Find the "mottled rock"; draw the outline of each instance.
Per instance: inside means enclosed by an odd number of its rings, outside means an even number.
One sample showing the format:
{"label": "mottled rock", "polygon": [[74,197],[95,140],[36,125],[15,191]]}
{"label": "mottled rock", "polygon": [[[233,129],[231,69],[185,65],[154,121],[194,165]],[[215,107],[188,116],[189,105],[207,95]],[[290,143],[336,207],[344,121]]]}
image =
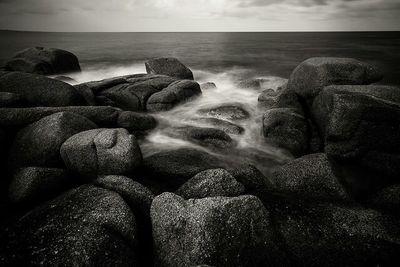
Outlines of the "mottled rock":
{"label": "mottled rock", "polygon": [[90,88],[90,87],[85,84],[78,84],[80,85],[75,85],[74,87],[79,94],[85,99],[86,103],[90,106],[94,106],[96,105],[96,101],[95,96],[93,92]]}
{"label": "mottled rock", "polygon": [[225,120],[241,120],[246,119],[250,117],[250,113],[244,108],[242,104],[238,103],[226,103],[228,104],[223,104],[216,106],[212,106],[207,108],[203,108],[199,110],[198,111],[199,114],[203,115],[207,115],[207,116]]}
{"label": "mottled rock", "polygon": [[28,166],[34,166],[55,167],[64,166],[60,155],[60,148],[64,141],[75,134],[84,131],[98,127],[96,125],[85,117],[72,113],[64,112],[60,112],[43,118],[36,122],[19,131],[15,138],[10,151],[10,165],[12,168]]}
{"label": "mottled rock", "polygon": [[239,135],[244,133],[245,129],[241,126],[225,120],[214,118],[200,117],[202,118],[195,118],[191,120],[193,121],[200,124],[205,127],[207,126],[221,130],[228,134],[230,134]]}
{"label": "mottled rock", "polygon": [[243,164],[238,166],[234,166],[228,169],[228,170],[236,180],[245,186],[246,192],[262,193],[266,191],[273,190],[274,186],[270,179],[263,175],[263,173],[254,166],[249,164]]}
{"label": "mottled rock", "polygon": [[146,70],[148,74],[158,74],[165,75],[182,79],[186,79],[193,80],[193,74],[191,70],[181,63],[178,59],[174,58],[155,58],[157,59],[148,60],[145,64]]}
{"label": "mottled rock", "polygon": [[97,177],[97,175],[116,174],[125,174],[131,172],[142,163],[142,154],[135,137],[129,133],[126,129],[118,128],[120,129],[97,129],[81,132],[69,138],[61,147],[60,152],[67,168],[89,178]]}
{"label": "mottled rock", "polygon": [[145,131],[153,129],[157,126],[157,122],[153,116],[147,114],[128,111],[123,111],[125,112],[121,112],[118,118],[118,126],[127,129],[127,130],[136,132],[137,131]]}

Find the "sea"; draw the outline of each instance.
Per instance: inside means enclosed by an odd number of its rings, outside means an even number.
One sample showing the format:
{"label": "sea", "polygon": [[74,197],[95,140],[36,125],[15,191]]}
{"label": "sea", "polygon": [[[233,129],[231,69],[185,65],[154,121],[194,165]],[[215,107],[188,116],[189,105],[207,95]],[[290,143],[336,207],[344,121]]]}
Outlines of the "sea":
{"label": "sea", "polygon": [[205,127],[192,121],[197,115],[196,111],[207,106],[228,103],[242,103],[252,115],[249,119],[237,123],[246,129],[245,134],[231,137],[237,144],[235,152],[219,152],[208,150],[207,152],[255,165],[265,173],[273,168],[290,160],[291,156],[285,151],[266,143],[262,135],[262,115],[257,108],[257,97],[262,92],[237,87],[237,80],[253,78],[264,78],[267,82],[264,86],[275,89],[284,84],[295,67],[309,57],[352,57],[375,65],[385,72],[385,77],[381,83],[387,84],[400,85],[400,32],[257,32],[237,33],[229,32],[207,33],[68,33],[0,31],[0,66],[17,52],[27,47],[38,46],[60,48],[74,53],[79,59],[83,73],[69,75],[78,83],[129,74],[145,72],[144,62],[150,58],[161,57],[176,57],[193,71],[195,78],[198,82],[213,82],[219,87],[215,90],[203,91],[202,97],[188,103],[179,106],[171,111],[155,114],[162,123],[141,144],[143,154],[147,156],[165,149],[172,149],[187,146],[205,149],[187,141],[173,138],[166,134],[167,129],[184,124]]}

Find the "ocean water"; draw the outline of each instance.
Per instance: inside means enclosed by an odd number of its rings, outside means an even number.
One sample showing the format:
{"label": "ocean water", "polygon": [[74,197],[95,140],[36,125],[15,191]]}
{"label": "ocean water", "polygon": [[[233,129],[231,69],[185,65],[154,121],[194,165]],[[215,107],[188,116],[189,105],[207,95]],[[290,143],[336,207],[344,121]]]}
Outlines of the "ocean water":
{"label": "ocean water", "polygon": [[[204,150],[232,160],[254,164],[266,174],[273,168],[291,159],[287,152],[267,144],[262,136],[262,113],[257,108],[257,98],[261,91],[238,88],[236,82],[241,79],[259,77],[267,78],[265,87],[275,89],[284,83],[294,68],[305,59],[318,56],[343,57],[352,57],[378,66],[386,73],[383,83],[400,85],[400,32],[354,32],[320,33],[47,33],[0,31],[0,65],[18,51],[27,47],[35,46],[54,47],[70,51],[77,55],[81,63],[82,73],[70,75],[78,82],[83,82],[128,74],[145,72],[144,62],[149,58],[170,56],[176,57],[193,70],[195,78],[199,83],[209,81],[217,83],[218,89],[203,91],[202,97],[177,107],[171,111],[155,114],[161,123],[140,145],[145,156],[155,153],[161,150],[189,146]],[[170,137],[166,131],[171,127],[186,125],[206,127],[191,120],[199,116],[196,111],[207,106],[234,102],[239,102],[251,113],[251,118],[236,123],[246,128],[245,134],[239,136],[231,135],[238,145],[230,152],[209,150],[183,140]]]}

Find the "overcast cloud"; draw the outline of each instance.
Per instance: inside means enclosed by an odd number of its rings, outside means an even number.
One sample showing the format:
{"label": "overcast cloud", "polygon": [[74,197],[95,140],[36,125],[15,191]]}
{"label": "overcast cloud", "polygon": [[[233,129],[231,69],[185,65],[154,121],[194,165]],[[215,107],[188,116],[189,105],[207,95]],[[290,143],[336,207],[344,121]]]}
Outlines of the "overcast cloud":
{"label": "overcast cloud", "polygon": [[0,0],[0,29],[52,31],[324,31],[334,30],[338,31],[351,30],[400,30],[400,0],[105,0],[87,1],[77,0]]}

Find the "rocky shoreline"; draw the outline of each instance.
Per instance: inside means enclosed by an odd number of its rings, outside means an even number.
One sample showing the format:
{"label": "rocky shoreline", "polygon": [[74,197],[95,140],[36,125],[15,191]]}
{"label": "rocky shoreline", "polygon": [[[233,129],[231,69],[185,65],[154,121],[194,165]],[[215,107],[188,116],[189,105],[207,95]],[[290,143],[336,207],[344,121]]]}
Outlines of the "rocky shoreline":
{"label": "rocky shoreline", "polygon": [[266,172],[236,158],[258,153],[238,149],[235,137],[251,130],[238,123],[252,116],[247,107],[240,103],[226,103],[200,108],[194,120],[199,126],[183,125],[166,128],[165,133],[173,138],[178,138],[195,145],[158,151],[149,155],[143,155],[142,141],[162,122],[157,115],[202,97],[202,91],[213,90],[219,86],[212,82],[200,84],[194,80],[192,71],[175,58],[152,59],[145,63],[147,74],[135,74],[72,85],[67,73],[81,70],[77,56],[59,49],[29,48],[19,53],[4,66],[0,73],[0,189],[0,266],[309,266],[397,266],[400,262],[400,87],[379,84],[383,74],[375,66],[348,58],[311,58],[301,63],[291,74],[287,83],[278,88],[263,88],[263,79],[243,80],[236,86],[250,90],[263,90],[258,99],[257,112],[263,115],[259,122],[265,144],[285,152],[290,160],[268,167],[271,162],[265,161]]}

